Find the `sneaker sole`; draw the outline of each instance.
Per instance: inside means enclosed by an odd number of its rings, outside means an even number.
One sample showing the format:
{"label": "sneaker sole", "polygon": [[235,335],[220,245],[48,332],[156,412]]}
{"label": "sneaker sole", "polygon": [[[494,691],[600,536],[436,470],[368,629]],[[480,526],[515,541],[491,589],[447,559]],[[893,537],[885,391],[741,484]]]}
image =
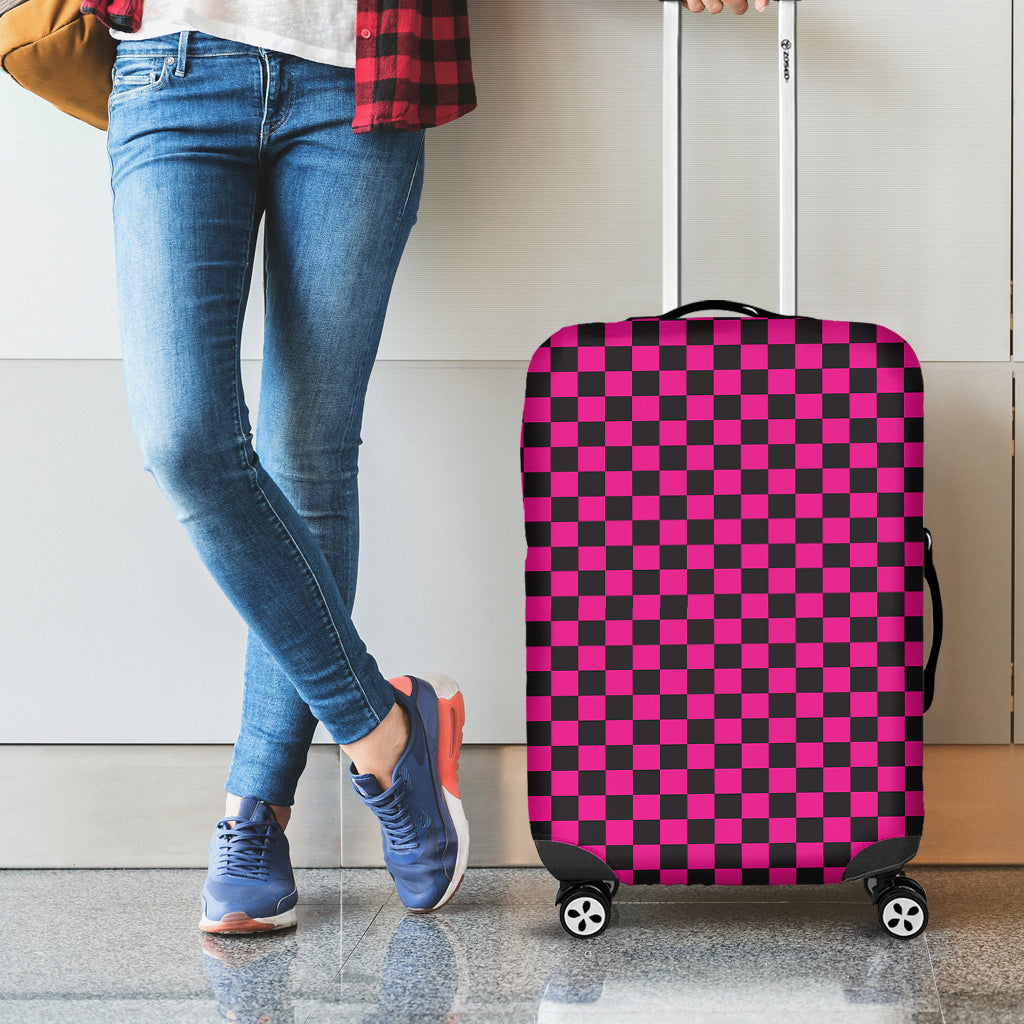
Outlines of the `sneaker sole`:
{"label": "sneaker sole", "polygon": [[226,913],[222,919],[214,921],[202,916],[199,927],[203,932],[218,934],[244,934],[288,928],[296,925],[298,919],[295,908],[278,915],[264,918],[252,918],[243,912]]}
{"label": "sneaker sole", "polygon": [[416,676],[433,688],[438,698],[438,726],[439,734],[437,767],[443,795],[456,834],[458,847],[455,867],[452,879],[441,899],[431,907],[412,910],[416,913],[427,913],[443,906],[452,899],[462,882],[468,865],[469,841],[469,829],[458,787],[458,764],[465,718],[464,701],[458,686],[449,676],[438,673],[430,673]]}

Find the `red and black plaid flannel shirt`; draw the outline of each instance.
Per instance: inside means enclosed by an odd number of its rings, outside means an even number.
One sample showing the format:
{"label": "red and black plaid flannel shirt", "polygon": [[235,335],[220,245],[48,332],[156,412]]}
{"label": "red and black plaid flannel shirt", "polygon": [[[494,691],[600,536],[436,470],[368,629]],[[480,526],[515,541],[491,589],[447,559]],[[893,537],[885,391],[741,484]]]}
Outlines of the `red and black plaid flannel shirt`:
{"label": "red and black plaid flannel shirt", "polygon": [[[470,56],[467,0],[358,0],[356,28],[355,113],[352,125],[354,133],[391,130],[413,130],[445,124],[475,108],[476,98]],[[81,12],[95,14],[103,24],[121,31],[137,32],[141,25],[143,0],[86,0],[81,5]]]}

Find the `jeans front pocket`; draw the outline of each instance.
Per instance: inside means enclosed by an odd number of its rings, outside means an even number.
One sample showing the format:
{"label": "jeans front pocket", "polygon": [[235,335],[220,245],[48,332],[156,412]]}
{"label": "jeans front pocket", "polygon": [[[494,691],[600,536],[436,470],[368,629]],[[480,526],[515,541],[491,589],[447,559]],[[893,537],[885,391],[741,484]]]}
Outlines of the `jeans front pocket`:
{"label": "jeans front pocket", "polygon": [[157,91],[163,88],[169,80],[174,58],[160,55],[149,55],[119,54],[115,61],[112,74],[113,78],[110,99],[111,104],[124,98]]}

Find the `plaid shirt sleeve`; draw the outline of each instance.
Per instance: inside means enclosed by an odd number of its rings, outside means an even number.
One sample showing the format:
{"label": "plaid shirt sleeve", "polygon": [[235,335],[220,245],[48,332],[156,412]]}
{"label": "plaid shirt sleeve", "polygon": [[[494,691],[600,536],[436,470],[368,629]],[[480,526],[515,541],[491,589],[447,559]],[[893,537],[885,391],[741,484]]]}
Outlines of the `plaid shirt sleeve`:
{"label": "plaid shirt sleeve", "polygon": [[94,14],[106,27],[125,32],[136,32],[140,29],[142,14],[143,0],[86,0],[81,4],[80,9],[83,14]]}
{"label": "plaid shirt sleeve", "polygon": [[471,111],[477,104],[470,57],[469,26],[466,0],[358,0],[356,29],[355,114],[351,129],[356,133],[387,130],[408,131],[445,124]]}
{"label": "plaid shirt sleeve", "polygon": [[[356,61],[355,74],[356,110],[352,125],[353,132],[388,131],[409,131],[445,124],[471,111],[477,104],[471,64],[467,0],[358,0],[356,31]],[[104,25],[126,32],[139,31],[144,0],[83,0],[81,12],[96,15]]]}

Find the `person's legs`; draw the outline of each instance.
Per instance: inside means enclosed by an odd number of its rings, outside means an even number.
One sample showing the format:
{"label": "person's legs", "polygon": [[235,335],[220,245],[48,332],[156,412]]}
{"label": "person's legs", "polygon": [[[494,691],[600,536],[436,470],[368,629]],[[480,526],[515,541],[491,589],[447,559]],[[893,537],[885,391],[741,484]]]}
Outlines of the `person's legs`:
{"label": "person's legs", "polygon": [[[188,43],[184,78],[174,74],[182,64],[175,36],[120,45],[118,61],[137,77],[148,65],[163,77],[157,89],[114,88],[108,144],[111,160],[122,355],[133,426],[150,471],[171,503],[205,565],[316,718],[323,721],[337,743],[358,741],[378,726],[395,705],[392,691],[356,632],[336,580],[316,537],[274,480],[253,447],[239,371],[239,341],[259,221],[267,196],[268,139],[263,110],[268,58],[256,49],[193,34]],[[285,805],[289,780],[276,777],[289,767],[274,763],[263,773],[261,799]],[[163,68],[172,57],[174,70]]]}
{"label": "person's legs", "polygon": [[[363,191],[349,194],[354,239],[374,239],[377,248],[343,250],[324,272],[295,276],[296,257],[323,235],[323,217],[306,222],[297,244],[287,201],[288,173],[272,174],[295,155],[295,168],[314,179],[304,158],[318,117],[330,121],[338,87],[314,89],[314,71],[287,73],[284,67],[327,68],[206,36],[186,34],[120,43],[108,131],[123,362],[133,427],[150,470],[215,580],[246,621],[258,646],[250,663],[248,713],[232,775],[243,798],[216,827],[204,900],[207,930],[253,930],[294,924],[295,890],[283,834],[270,806],[290,804],[317,717],[374,782],[387,787],[398,760],[407,766],[388,797],[419,834],[418,872],[430,872],[447,900],[465,870],[464,814],[458,831],[452,826],[451,790],[461,733],[461,699],[454,684],[421,699],[422,712],[403,708],[354,629],[349,614],[355,572],[347,574],[344,596],[318,537],[275,480],[253,446],[239,369],[241,322],[251,276],[257,227],[265,205],[278,204],[268,231],[274,309],[268,317],[270,371],[260,418],[268,459],[289,486],[310,475],[326,485],[292,489],[309,521],[335,516],[336,546],[323,534],[341,573],[354,561],[354,462],[365,387],[395,266],[414,217],[421,179],[420,136],[394,136],[406,143],[357,162],[360,172],[349,172]],[[338,287],[338,274],[353,285],[362,315],[334,314],[356,341],[350,355],[301,346],[313,324],[273,332],[306,303],[321,317],[323,294]],[[308,444],[303,435],[339,410],[337,394],[347,392],[337,446],[326,442],[330,429]],[[319,198],[325,210],[344,200],[321,152],[312,157],[330,183]],[[390,166],[403,190],[370,194]],[[427,785],[407,783],[413,748]],[[343,388],[335,386],[339,357],[354,362]],[[441,721],[449,740],[440,753]],[[325,459],[309,453],[327,443]],[[300,107],[311,120],[297,125]],[[329,493],[339,472],[340,490]]]}
{"label": "person's legs", "polygon": [[[394,276],[417,212],[423,177],[423,132],[353,134],[353,72],[278,54],[269,55],[271,130],[265,150],[266,321],[261,389],[255,444],[263,465],[305,521],[332,570],[344,605],[351,611],[356,589],[359,531],[357,472],[364,397],[377,350]],[[279,663],[268,652],[254,631],[250,631],[246,659],[243,719],[226,788],[233,795],[270,791],[276,804],[290,804],[316,722]],[[382,771],[390,769],[373,750],[362,750],[362,759]],[[288,114],[272,121],[276,96]],[[395,743],[405,744],[399,728],[386,731]],[[375,738],[360,745],[387,748]]]}

